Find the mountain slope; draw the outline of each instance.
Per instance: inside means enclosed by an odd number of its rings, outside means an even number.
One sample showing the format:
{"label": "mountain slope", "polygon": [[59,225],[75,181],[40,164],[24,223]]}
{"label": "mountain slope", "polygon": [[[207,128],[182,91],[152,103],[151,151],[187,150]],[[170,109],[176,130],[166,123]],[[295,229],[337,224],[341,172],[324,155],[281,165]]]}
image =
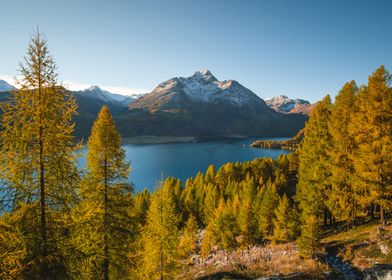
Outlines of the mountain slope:
{"label": "mountain slope", "polygon": [[215,137],[238,135],[249,136],[255,135],[276,136],[292,136],[303,127],[306,117],[298,114],[289,115],[281,114],[269,108],[263,100],[254,93],[234,80],[219,81],[207,70],[195,72],[191,77],[186,78],[182,77],[174,78],[159,84],[153,91],[130,104],[129,110],[123,110],[115,117],[119,127],[125,137],[137,135],[182,136]]}
{"label": "mountain slope", "polygon": [[268,99],[266,99],[266,104],[271,108],[278,112],[283,113],[293,113],[308,114],[312,107],[312,105],[309,101],[301,99],[292,99],[287,96],[283,95],[279,95]]}
{"label": "mountain slope", "polygon": [[4,92],[9,91],[17,89],[16,88],[5,81],[4,80],[0,80],[0,92]]}
{"label": "mountain slope", "polygon": [[82,91],[71,91],[71,94],[75,97],[78,104],[78,114],[75,118],[76,124],[75,129],[75,133],[77,137],[86,139],[90,134],[92,125],[96,118],[102,106],[107,105],[112,113],[112,114],[116,114],[127,107],[128,104],[118,101],[111,97],[111,93],[103,90],[96,86],[94,86],[89,88]]}

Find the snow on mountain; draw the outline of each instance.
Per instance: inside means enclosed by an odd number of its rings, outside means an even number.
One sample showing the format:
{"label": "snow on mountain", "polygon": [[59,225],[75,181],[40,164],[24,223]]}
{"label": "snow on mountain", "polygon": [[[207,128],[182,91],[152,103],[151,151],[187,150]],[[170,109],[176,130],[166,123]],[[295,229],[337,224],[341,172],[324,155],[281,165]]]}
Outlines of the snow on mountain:
{"label": "snow on mountain", "polygon": [[15,90],[16,88],[5,81],[4,80],[0,80],[0,92]]}
{"label": "snow on mountain", "polygon": [[171,95],[181,92],[185,93],[187,97],[194,101],[207,103],[228,102],[234,105],[241,107],[257,99],[257,101],[263,101],[251,91],[244,87],[234,80],[230,80],[220,81],[215,78],[210,71],[206,70],[201,71],[197,71],[191,76],[186,78],[182,77],[173,78],[160,84],[150,93],[146,97],[146,99],[166,99]]}
{"label": "snow on mountain", "polygon": [[122,110],[118,118],[119,122],[119,128],[126,132],[125,136],[140,135],[191,136],[204,137],[217,137],[237,135],[252,136],[258,135],[279,137],[285,137],[294,135],[302,128],[307,117],[299,114],[285,114],[279,113],[267,106],[263,99],[236,81],[232,80],[219,81],[209,70],[196,71],[191,77],[179,77],[173,78],[159,84],[154,90],[131,103],[128,110]]}
{"label": "snow on mountain", "polygon": [[301,99],[292,99],[285,95],[281,95],[266,99],[265,101],[268,106],[278,112],[283,113],[290,113],[296,110],[296,108],[301,108],[306,107],[311,105],[309,101]]}
{"label": "snow on mountain", "polygon": [[86,97],[94,98],[103,100],[106,103],[120,103],[124,105],[125,106],[127,106],[135,100],[141,96],[141,95],[134,94],[129,96],[127,95],[123,95],[115,93],[112,93],[108,91],[104,90],[97,86],[92,86],[82,91],[78,91],[78,93],[83,95]]}

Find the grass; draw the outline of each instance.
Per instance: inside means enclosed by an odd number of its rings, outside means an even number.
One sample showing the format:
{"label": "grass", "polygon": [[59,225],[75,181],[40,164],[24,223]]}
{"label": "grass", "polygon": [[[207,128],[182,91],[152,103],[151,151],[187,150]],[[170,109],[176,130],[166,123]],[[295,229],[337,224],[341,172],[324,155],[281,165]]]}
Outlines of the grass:
{"label": "grass", "polygon": [[[339,228],[334,231],[330,231],[321,241],[324,246],[336,246],[339,250],[338,254],[343,260],[351,262],[356,267],[361,270],[371,267],[379,263],[388,264],[392,263],[392,230],[392,225],[386,226],[383,230],[379,231],[379,224],[376,222],[369,222],[360,226],[356,226],[347,231],[343,231]],[[380,244],[386,244],[391,250],[391,252],[387,255],[382,254],[380,249]]]}

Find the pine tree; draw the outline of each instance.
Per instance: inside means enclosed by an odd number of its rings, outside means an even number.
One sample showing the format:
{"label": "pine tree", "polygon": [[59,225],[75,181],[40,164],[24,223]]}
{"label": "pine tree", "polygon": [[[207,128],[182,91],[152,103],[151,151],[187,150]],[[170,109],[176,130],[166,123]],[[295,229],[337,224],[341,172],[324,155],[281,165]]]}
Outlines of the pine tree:
{"label": "pine tree", "polygon": [[330,114],[331,102],[330,97],[326,96],[322,101],[318,103],[311,113],[310,118],[305,127],[304,138],[303,142],[300,148],[300,153],[299,158],[300,162],[299,167],[299,181],[297,187],[296,201],[297,199],[301,213],[301,221],[302,225],[301,230],[300,246],[312,246],[311,250],[303,250],[305,257],[313,257],[314,248],[317,244],[320,222],[324,210],[326,206],[324,202],[327,199],[325,195],[330,186],[330,175],[328,163],[329,159],[327,153],[327,147],[331,144],[331,139],[328,129],[328,122]]}
{"label": "pine tree", "polygon": [[358,111],[354,115],[351,128],[358,148],[354,158],[354,166],[356,171],[357,179],[356,188],[362,195],[361,203],[365,206],[374,203],[380,207],[380,223],[386,226],[386,218],[385,211],[392,207],[392,138],[392,91],[391,84],[392,76],[382,65],[369,77],[367,86],[360,89],[358,95],[357,101]]}
{"label": "pine tree", "polygon": [[131,215],[132,197],[132,187],[127,181],[130,168],[129,164],[125,159],[125,152],[121,145],[121,139],[107,106],[103,106],[93,126],[92,132],[87,144],[87,166],[88,172],[82,187],[82,196],[83,200],[80,205],[81,211],[84,215],[84,222],[81,227],[80,232],[89,245],[94,248],[91,252],[91,265],[89,269],[95,278],[124,278],[128,273],[127,269],[130,265],[128,256],[130,252],[135,229],[135,221]]}
{"label": "pine tree", "polygon": [[349,226],[353,224],[356,218],[356,214],[358,210],[358,199],[353,186],[354,169],[353,162],[353,155],[355,148],[354,136],[349,128],[351,122],[355,111],[355,100],[357,89],[356,82],[352,81],[345,84],[338,94],[335,99],[335,103],[332,107],[328,128],[331,135],[332,142],[327,148],[328,156],[330,161],[331,179],[331,188],[328,194],[328,204],[333,214],[336,218],[340,218],[346,221]]}
{"label": "pine tree", "polygon": [[[10,101],[2,107],[0,147],[0,170],[2,181],[10,197],[4,199],[8,201],[8,209],[16,210],[22,207],[36,207],[30,212],[36,215],[31,219],[37,219],[38,234],[33,227],[27,228],[23,235],[30,239],[27,255],[28,260],[36,260],[36,265],[25,268],[39,271],[39,279],[46,279],[59,275],[58,266],[53,265],[54,260],[61,261],[62,257],[53,257],[62,253],[63,244],[66,238],[60,236],[60,227],[65,233],[64,216],[75,201],[75,188],[78,183],[79,177],[76,166],[77,151],[79,146],[75,145],[73,136],[74,124],[72,119],[76,112],[77,106],[73,97],[66,91],[58,86],[56,68],[53,57],[49,53],[46,40],[38,30],[29,44],[26,57],[20,65],[21,78],[18,82],[20,89],[11,93]],[[28,272],[33,278],[34,271]]]}
{"label": "pine tree", "polygon": [[173,279],[178,268],[178,248],[180,236],[178,227],[180,219],[176,213],[175,205],[170,194],[162,189],[157,189],[151,197],[151,204],[147,216],[147,222],[143,230],[142,235],[143,248],[142,257],[143,261],[142,266],[142,275],[147,279]]}

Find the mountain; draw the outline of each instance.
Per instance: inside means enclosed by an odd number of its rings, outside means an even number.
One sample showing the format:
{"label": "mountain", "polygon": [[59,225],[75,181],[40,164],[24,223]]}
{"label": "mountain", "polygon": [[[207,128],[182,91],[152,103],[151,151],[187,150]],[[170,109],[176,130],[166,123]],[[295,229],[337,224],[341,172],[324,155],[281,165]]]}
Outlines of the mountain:
{"label": "mountain", "polygon": [[75,94],[79,95],[83,95],[85,97],[95,99],[99,99],[106,103],[110,103],[121,104],[125,107],[126,107],[135,100],[140,97],[140,95],[134,94],[130,96],[123,95],[115,93],[112,93],[108,91],[104,90],[97,86],[92,86],[84,90],[75,92]]}
{"label": "mountain", "polygon": [[122,110],[126,109],[129,104],[135,100],[127,96],[116,94],[103,90],[97,86],[93,86],[84,90],[78,91],[71,91],[70,93],[75,97],[78,104],[78,114],[75,118],[76,123],[75,132],[77,136],[83,138],[87,139],[90,133],[92,125],[94,122],[102,106],[107,105],[114,116]]}
{"label": "mountain", "polygon": [[[76,123],[75,130],[76,137],[86,139],[90,134],[92,125],[96,118],[99,111],[103,105],[107,105],[111,112],[123,137],[128,137],[145,135],[154,136],[176,136],[211,137],[244,136],[283,137],[294,136],[303,126],[308,116],[301,114],[283,114],[272,109],[257,95],[236,81],[232,80],[219,81],[209,70],[195,72],[191,77],[176,77],[161,83],[151,92],[140,96],[125,96],[109,92],[95,86],[79,91],[70,91],[78,103],[78,114],[75,118]],[[9,90],[0,93],[0,102],[8,102]]]}
{"label": "mountain", "polygon": [[313,107],[311,103],[309,101],[301,99],[292,99],[287,96],[283,95],[279,95],[268,99],[266,99],[266,104],[271,108],[278,112],[283,113],[293,113],[308,114],[312,107]]}
{"label": "mountain", "polygon": [[0,92],[3,92],[15,90],[16,88],[5,81],[4,80],[0,80]]}
{"label": "mountain", "polygon": [[127,110],[123,110],[115,116],[118,126],[124,137],[139,135],[172,136],[194,136],[199,137],[246,136],[292,136],[303,127],[307,117],[300,114],[287,115],[275,111],[267,106],[263,100],[250,90],[233,80],[220,81],[207,70],[195,72],[191,77],[176,77],[161,83],[151,92],[132,102]]}

